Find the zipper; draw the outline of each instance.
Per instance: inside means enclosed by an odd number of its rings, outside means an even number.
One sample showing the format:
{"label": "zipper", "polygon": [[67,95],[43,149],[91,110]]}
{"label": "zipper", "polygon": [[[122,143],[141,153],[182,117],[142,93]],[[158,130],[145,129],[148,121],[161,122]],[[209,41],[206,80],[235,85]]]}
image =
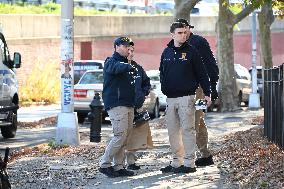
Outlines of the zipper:
{"label": "zipper", "polygon": [[118,94],[117,98],[118,96],[118,102],[120,98],[120,88],[117,88],[117,96]]}

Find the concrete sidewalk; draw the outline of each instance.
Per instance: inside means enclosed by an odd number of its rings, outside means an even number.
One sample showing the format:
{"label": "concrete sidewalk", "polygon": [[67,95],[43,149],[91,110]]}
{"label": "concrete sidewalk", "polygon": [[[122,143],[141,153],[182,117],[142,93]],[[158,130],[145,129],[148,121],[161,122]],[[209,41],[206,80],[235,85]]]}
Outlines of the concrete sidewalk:
{"label": "concrete sidewalk", "polygon": [[57,116],[61,111],[61,109],[60,104],[52,104],[50,105],[44,105],[34,106],[24,107],[20,107],[18,111],[18,121],[23,122],[31,122],[38,121],[42,119]]}
{"label": "concrete sidewalk", "polygon": [[[206,167],[198,168],[197,172],[189,174],[161,174],[160,168],[168,165],[171,159],[171,155],[167,132],[167,128],[156,129],[158,128],[151,127],[152,134],[155,148],[152,150],[139,151],[137,153],[139,157],[137,163],[142,166],[142,170],[136,171],[136,176],[124,178],[108,178],[98,172],[97,178],[88,183],[84,188],[92,189],[95,188],[103,189],[112,188],[126,189],[135,188],[155,188],[159,189],[182,188],[195,188],[200,189],[215,188],[219,189],[226,188],[231,189],[233,186],[225,184],[217,162],[214,165]],[[243,110],[235,112],[219,113],[214,112],[206,114],[206,120],[208,127],[210,141],[210,145],[218,145],[218,138],[237,131],[246,130],[256,126],[254,125],[250,125],[249,120],[257,116],[263,116],[263,109],[255,110],[248,110],[247,108],[243,108]],[[102,135],[103,133],[103,143],[107,142],[112,131],[111,128],[103,128]],[[150,125],[153,125],[154,120]],[[85,144],[89,143],[87,140]]]}
{"label": "concrete sidewalk", "polygon": [[[141,165],[141,170],[135,171],[135,175],[130,177],[125,177],[109,178],[98,172],[98,163],[107,142],[112,135],[112,129],[110,125],[103,125],[102,130],[102,141],[99,143],[93,143],[89,142],[89,132],[90,134],[89,124],[80,126],[81,145],[77,147],[81,153],[76,153],[72,152],[64,155],[54,155],[48,156],[39,154],[36,156],[24,156],[9,165],[9,171],[11,178],[13,188],[21,189],[56,188],[105,189],[113,188],[118,189],[138,189],[142,188],[161,189],[183,189],[187,188],[204,189],[213,188],[220,189],[224,188],[229,189],[233,189],[234,186],[224,182],[224,176],[218,166],[218,161],[212,166],[197,168],[197,172],[188,174],[162,174],[160,168],[167,166],[171,159],[171,153],[168,138],[167,129],[163,126],[164,118],[151,120],[150,123],[155,149],[139,151],[137,153],[138,157],[137,164]],[[223,113],[207,113],[206,118],[210,139],[209,144],[214,149],[219,146],[223,136],[237,131],[249,129],[256,126],[250,124],[249,120],[257,116],[263,116],[263,109],[255,110],[249,110],[244,107],[242,111]]]}

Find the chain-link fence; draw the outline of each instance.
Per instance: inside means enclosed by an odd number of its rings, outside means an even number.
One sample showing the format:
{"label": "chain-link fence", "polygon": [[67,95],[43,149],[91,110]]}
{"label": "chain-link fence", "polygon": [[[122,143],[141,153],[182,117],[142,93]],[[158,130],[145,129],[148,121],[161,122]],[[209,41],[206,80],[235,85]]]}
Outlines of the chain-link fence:
{"label": "chain-link fence", "polygon": [[284,89],[283,75],[284,63],[280,66],[269,69],[264,69],[264,135],[268,137],[269,140],[275,143],[284,149],[284,92],[283,87]]}

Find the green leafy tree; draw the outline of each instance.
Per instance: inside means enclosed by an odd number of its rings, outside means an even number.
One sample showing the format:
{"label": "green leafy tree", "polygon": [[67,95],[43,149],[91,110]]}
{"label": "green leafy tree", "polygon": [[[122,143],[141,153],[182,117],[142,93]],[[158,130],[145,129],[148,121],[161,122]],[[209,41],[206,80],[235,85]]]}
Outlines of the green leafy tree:
{"label": "green leafy tree", "polygon": [[258,14],[259,30],[261,54],[262,54],[261,59],[261,65],[265,68],[269,68],[273,67],[272,57],[271,44],[271,29],[270,31],[271,26],[275,19],[275,14],[280,18],[278,19],[283,19],[284,13],[284,1],[278,0],[275,0],[271,1],[265,1],[261,7],[260,11]]}

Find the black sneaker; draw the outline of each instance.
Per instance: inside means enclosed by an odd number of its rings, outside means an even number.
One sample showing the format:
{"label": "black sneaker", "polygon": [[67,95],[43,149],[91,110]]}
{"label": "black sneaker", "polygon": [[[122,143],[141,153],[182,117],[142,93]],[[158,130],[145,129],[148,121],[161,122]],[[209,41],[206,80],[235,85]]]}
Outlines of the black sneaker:
{"label": "black sneaker", "polygon": [[161,170],[163,174],[164,173],[174,172],[174,170],[175,168],[170,165],[169,165],[165,167],[160,169],[160,172]]}
{"label": "black sneaker", "polygon": [[195,167],[193,168],[184,166],[184,165],[179,166],[181,167],[176,168],[175,167],[173,172],[176,173],[191,173],[196,172],[196,168]]}
{"label": "black sneaker", "polygon": [[140,168],[140,166],[135,164],[134,162],[134,164],[130,164],[127,168],[127,169],[134,170],[139,170]]}
{"label": "black sneaker", "polygon": [[198,166],[208,166],[214,164],[213,160],[213,156],[211,154],[209,157],[205,158],[200,158],[195,161],[195,165]]}
{"label": "black sneaker", "polygon": [[120,175],[115,171],[114,171],[113,167],[108,167],[106,168],[99,168],[99,172],[100,172],[107,176],[112,178],[117,177]]}
{"label": "black sneaker", "polygon": [[122,176],[120,177],[125,176],[132,176],[135,174],[133,173],[135,172],[131,171],[125,169],[121,169],[117,171],[114,171],[119,175],[117,176]]}

